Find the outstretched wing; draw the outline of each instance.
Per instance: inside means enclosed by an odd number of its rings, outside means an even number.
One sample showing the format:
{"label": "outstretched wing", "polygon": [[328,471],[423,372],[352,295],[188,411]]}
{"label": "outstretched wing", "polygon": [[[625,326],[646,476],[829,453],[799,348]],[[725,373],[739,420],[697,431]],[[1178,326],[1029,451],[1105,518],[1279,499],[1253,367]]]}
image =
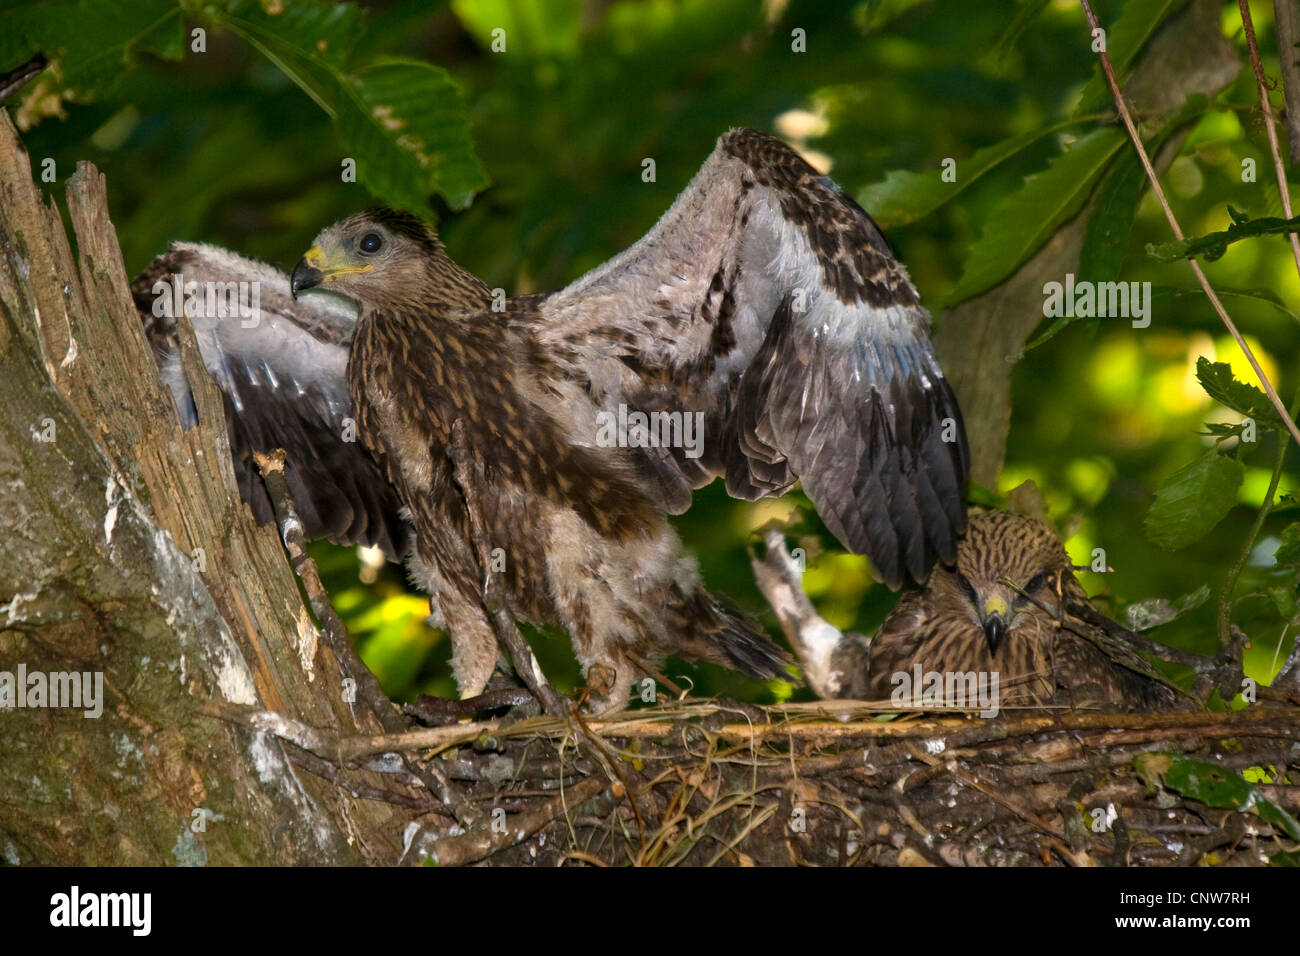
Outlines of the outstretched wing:
{"label": "outstretched wing", "polygon": [[724,474],[728,493],[746,500],[784,492],[798,478],[826,524],[848,549],[868,555],[884,580],[897,588],[905,572],[921,582],[937,559],[951,562],[964,523],[964,486],[970,464],[960,412],[928,338],[929,319],[906,272],[863,209],[778,139],[742,128],[725,134],[699,173],[651,232],[629,249],[541,303],[533,334],[546,363],[559,368],[566,385],[549,391],[556,413],[569,421],[575,441],[595,444],[602,424],[628,421],[628,412],[702,414],[705,432],[702,448],[642,447],[635,454],[662,507],[678,513],[689,506],[691,489]]}
{"label": "outstretched wing", "polygon": [[401,517],[398,495],[359,440],[345,440],[352,412],[345,371],[356,314],[355,306],[340,297],[321,295],[297,302],[292,298],[287,275],[271,266],[207,244],[175,243],[132,283],[132,292],[160,368],[187,428],[196,420],[192,394],[181,365],[174,316],[179,306],[190,313],[203,362],[223,394],[228,432],[240,493],[261,522],[274,518],[269,497],[251,453],[286,449],[285,477],[307,537],[378,546],[393,560],[402,560],[409,545],[410,527]]}

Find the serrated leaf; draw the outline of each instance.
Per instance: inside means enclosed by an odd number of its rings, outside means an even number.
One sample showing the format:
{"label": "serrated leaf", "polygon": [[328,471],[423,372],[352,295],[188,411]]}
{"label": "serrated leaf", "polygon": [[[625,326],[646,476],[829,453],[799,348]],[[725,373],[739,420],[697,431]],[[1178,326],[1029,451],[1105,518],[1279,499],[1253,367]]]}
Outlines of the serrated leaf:
{"label": "serrated leaf", "polygon": [[364,12],[356,5],[345,3],[324,3],[313,0],[282,0],[271,8],[277,12],[272,13],[258,0],[227,0],[209,6],[206,11],[240,32],[253,32],[262,40],[275,40],[320,63],[340,70],[347,66],[349,54],[362,27]]}
{"label": "serrated leaf", "polygon": [[360,13],[349,5],[307,3],[303,0],[281,0],[281,12],[272,16],[247,0],[232,0],[222,9],[209,9],[216,19],[246,38],[321,106],[333,119],[348,156],[356,161],[358,179],[384,203],[426,216],[432,214],[427,198],[436,190],[454,208],[464,208],[489,181],[472,147],[461,91],[445,70],[417,60],[386,59],[344,69]]}
{"label": "serrated leaf", "polygon": [[1224,255],[1231,244],[1249,238],[1271,235],[1300,232],[1300,216],[1289,219],[1274,217],[1262,217],[1235,223],[1226,230],[1208,234],[1204,236],[1147,245],[1146,250],[1148,255],[1160,261],[1174,261],[1179,259],[1199,257],[1207,261],[1215,261]]}
{"label": "serrated leaf", "polygon": [[[1129,68],[1144,45],[1166,19],[1186,5],[1187,0],[1130,0],[1111,26],[1107,27],[1106,50],[1114,71],[1122,83]],[[1109,86],[1098,62],[1094,68],[1093,75],[1082,90],[1076,114],[1092,113],[1114,102]]]}
{"label": "serrated leaf", "polygon": [[1076,141],[1068,151],[1056,157],[1045,170],[1027,179],[1019,190],[1000,201],[992,211],[984,231],[969,252],[960,281],[947,300],[949,305],[984,291],[1002,281],[1044,244],[1062,223],[1079,211],[1094,185],[1125,141],[1124,134],[1114,127],[1095,131]]}
{"label": "serrated leaf", "polygon": [[427,196],[436,189],[454,209],[464,208],[489,181],[472,148],[461,91],[445,70],[417,61],[387,60],[347,78],[359,102],[338,112],[339,134],[358,161],[358,177],[388,204],[415,211],[427,210]]}
{"label": "serrated leaf", "polygon": [[929,214],[953,198],[989,171],[1045,136],[1075,124],[1068,122],[1056,124],[976,150],[969,158],[957,160],[955,182],[944,182],[941,168],[923,172],[899,170],[890,170],[883,180],[868,185],[858,193],[857,201],[885,228],[907,224]]}
{"label": "serrated leaf", "polygon": [[1247,417],[1254,419],[1260,427],[1279,429],[1283,427],[1280,417],[1263,391],[1252,385],[1236,380],[1228,363],[1212,363],[1203,356],[1197,359],[1196,376],[1203,389],[1216,401]]}
{"label": "serrated leaf", "polygon": [[1156,497],[1145,518],[1144,525],[1148,539],[1164,549],[1176,550],[1198,540],[1218,524],[1236,502],[1237,490],[1244,478],[1244,466],[1233,458],[1212,451],[1172,474],[1157,490]]}
{"label": "serrated leaf", "polygon": [[1200,588],[1173,601],[1162,598],[1155,598],[1137,602],[1126,608],[1126,617],[1129,628],[1136,631],[1145,631],[1170,622],[1182,615],[1203,605],[1210,597],[1210,587],[1203,584]]}

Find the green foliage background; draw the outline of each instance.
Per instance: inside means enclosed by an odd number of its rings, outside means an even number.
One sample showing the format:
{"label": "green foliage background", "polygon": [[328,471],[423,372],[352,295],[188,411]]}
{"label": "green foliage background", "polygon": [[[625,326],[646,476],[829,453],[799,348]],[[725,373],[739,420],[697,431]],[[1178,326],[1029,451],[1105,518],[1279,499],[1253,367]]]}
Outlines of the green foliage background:
{"label": "green foliage background", "polygon": [[[56,66],[12,101],[34,162],[55,161],[54,197],[81,158],[105,171],[128,270],[139,270],[173,238],[209,240],[289,267],[322,226],[379,198],[435,217],[455,259],[512,295],[561,286],[631,243],[655,222],[729,126],[774,130],[829,166],[833,177],[878,217],[940,324],[945,308],[1004,279],[1076,210],[1095,196],[1080,274],[1154,282],[1157,295],[1150,329],[1115,320],[1044,321],[1040,343],[1017,362],[1008,457],[992,499],[1032,478],[1081,565],[1101,546],[1114,573],[1082,577],[1113,616],[1139,600],[1211,595],[1154,633],[1162,641],[1203,652],[1214,651],[1217,593],[1243,548],[1250,557],[1231,595],[1231,619],[1253,637],[1247,672],[1267,681],[1288,652],[1297,620],[1297,449],[1280,458],[1276,423],[1245,384],[1255,381],[1181,261],[1158,261],[1145,248],[1172,239],[1123,134],[1114,125],[1080,8],[1069,0],[827,0],[467,0],[338,4],[291,0],[9,0],[0,3],[0,72],[43,49]],[[1179,219],[1194,237],[1227,229],[1235,220],[1282,215],[1249,68],[1213,102],[1189,102],[1177,126],[1190,133],[1164,179]],[[363,584],[354,552],[324,545],[316,549],[327,583],[366,657],[393,695],[452,694],[445,637],[422,625],[423,604],[392,566]],[[1299,281],[1284,238],[1259,229],[1204,266],[1287,401],[1296,393]],[[677,524],[712,587],[761,613],[744,551],[751,528],[790,506],[733,503],[714,485]],[[856,556],[814,554],[805,583],[832,622],[869,633],[895,601]],[[1154,30],[1187,0],[1097,0],[1117,68],[1132,64]],[[673,666],[703,690],[762,699],[789,693],[714,670]],[[566,642],[553,633],[535,642],[562,689],[578,679]],[[1269,72],[1278,75],[1269,3],[1252,3]],[[1277,503],[1255,538],[1250,528],[1280,460]],[[1235,3],[1223,3],[1222,30],[1244,48]],[[1258,442],[1239,444],[1241,413],[1258,414]],[[356,158],[359,183],[341,182],[343,158]],[[957,183],[939,177],[944,158],[957,159]],[[1257,181],[1242,182],[1244,159],[1256,160]],[[644,159],[655,159],[656,181],[642,181]],[[807,52],[792,51],[793,30],[802,30]],[[193,50],[194,29],[204,29],[205,51]],[[494,30],[504,30],[505,51],[493,50]]]}

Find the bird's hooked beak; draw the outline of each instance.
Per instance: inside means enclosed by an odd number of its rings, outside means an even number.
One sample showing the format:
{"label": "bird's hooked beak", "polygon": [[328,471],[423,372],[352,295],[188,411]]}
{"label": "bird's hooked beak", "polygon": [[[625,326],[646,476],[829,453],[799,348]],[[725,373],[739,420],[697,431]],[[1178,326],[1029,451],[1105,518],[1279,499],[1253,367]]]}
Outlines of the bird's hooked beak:
{"label": "bird's hooked beak", "polygon": [[317,287],[341,275],[370,272],[373,267],[369,265],[359,267],[333,264],[326,261],[325,255],[320,246],[312,246],[294,268],[291,274],[291,295],[296,299],[301,291]]}
{"label": "bird's hooked beak", "polygon": [[1000,597],[991,597],[984,603],[981,613],[981,620],[991,654],[995,653],[1000,642],[1008,629],[1008,606],[1005,600]]}

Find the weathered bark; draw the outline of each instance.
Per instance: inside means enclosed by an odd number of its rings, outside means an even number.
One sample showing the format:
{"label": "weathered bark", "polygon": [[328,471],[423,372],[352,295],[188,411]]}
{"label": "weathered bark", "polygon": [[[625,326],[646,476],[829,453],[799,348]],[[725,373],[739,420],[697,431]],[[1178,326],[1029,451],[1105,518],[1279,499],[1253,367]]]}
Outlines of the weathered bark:
{"label": "weathered bark", "polygon": [[5,112],[0,115],[0,352],[3,371],[0,419],[0,672],[103,672],[104,711],[98,719],[56,708],[0,710],[0,854],[12,862],[103,864],[393,862],[402,855],[404,827],[435,805],[426,792],[395,783],[392,775],[355,773],[347,781],[409,804],[361,798],[292,766],[280,740],[207,715],[199,705],[212,700],[261,706],[337,733],[379,733],[392,716],[346,701],[340,662],[306,609],[274,526],[257,526],[235,491],[220,401],[199,360],[188,320],[184,324],[188,376],[195,385],[201,425],[184,432],[156,372],[131,299],[100,173],[83,163],[66,187],[78,255],[74,257],[56,207],[43,201],[14,128]]}

